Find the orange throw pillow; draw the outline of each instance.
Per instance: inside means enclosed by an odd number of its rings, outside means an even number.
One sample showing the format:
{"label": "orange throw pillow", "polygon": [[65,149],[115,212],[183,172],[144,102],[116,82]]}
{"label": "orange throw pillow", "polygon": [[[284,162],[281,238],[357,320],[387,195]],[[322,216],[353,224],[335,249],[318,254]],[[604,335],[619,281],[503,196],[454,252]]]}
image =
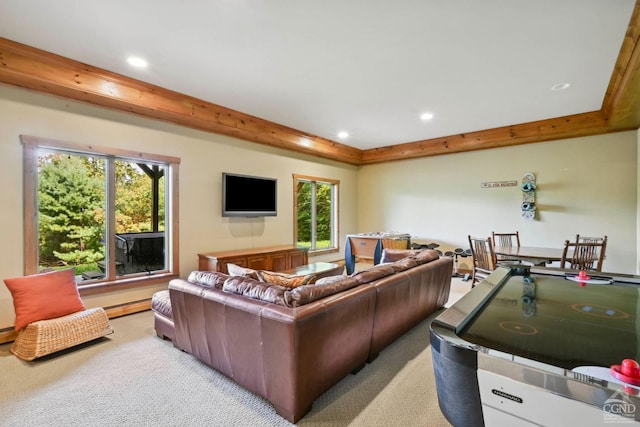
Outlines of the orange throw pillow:
{"label": "orange throw pillow", "polygon": [[86,309],[79,295],[74,275],[75,269],[68,269],[15,278],[5,279],[5,283],[12,295],[15,312],[15,330],[17,331],[36,321],[50,319],[63,316]]}

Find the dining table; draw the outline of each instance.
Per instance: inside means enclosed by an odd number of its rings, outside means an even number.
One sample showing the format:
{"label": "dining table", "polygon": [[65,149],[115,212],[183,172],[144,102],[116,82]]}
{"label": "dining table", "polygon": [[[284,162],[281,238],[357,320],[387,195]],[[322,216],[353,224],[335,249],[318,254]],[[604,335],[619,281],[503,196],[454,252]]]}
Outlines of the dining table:
{"label": "dining table", "polygon": [[560,247],[545,247],[523,246],[498,246],[494,247],[494,254],[507,257],[511,257],[520,260],[530,262],[535,265],[544,265],[550,262],[561,261],[564,248]]}

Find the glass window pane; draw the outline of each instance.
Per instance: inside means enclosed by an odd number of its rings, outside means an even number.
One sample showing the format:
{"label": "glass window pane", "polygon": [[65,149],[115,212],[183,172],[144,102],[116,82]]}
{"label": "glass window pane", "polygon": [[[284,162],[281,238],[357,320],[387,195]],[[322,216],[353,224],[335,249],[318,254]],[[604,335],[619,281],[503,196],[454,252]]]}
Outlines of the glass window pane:
{"label": "glass window pane", "polygon": [[316,249],[325,249],[333,246],[332,241],[332,191],[333,185],[325,183],[317,183],[316,188]]}
{"label": "glass window pane", "polygon": [[164,176],[165,168],[160,165],[137,163],[132,161],[116,160],[114,164],[116,185],[115,192],[115,210],[116,232],[115,238],[116,266],[116,274],[121,275],[165,270],[165,181]]}
{"label": "glass window pane", "polygon": [[75,267],[76,275],[80,279],[96,279],[104,277],[105,265],[105,160],[97,157],[39,150],[38,158],[38,269]]}
{"label": "glass window pane", "polygon": [[305,181],[298,181],[296,188],[297,188],[297,246],[311,248],[311,236],[312,232],[311,223],[311,210],[312,206],[311,197],[311,182]]}

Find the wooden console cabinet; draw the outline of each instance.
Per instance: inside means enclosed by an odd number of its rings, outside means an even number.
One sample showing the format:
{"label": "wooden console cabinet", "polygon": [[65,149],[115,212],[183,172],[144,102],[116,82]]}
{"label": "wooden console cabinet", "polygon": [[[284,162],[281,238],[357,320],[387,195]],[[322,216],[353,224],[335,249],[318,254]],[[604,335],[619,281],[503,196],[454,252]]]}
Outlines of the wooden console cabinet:
{"label": "wooden console cabinet", "polygon": [[212,252],[198,254],[199,260],[199,270],[204,271],[216,271],[228,273],[226,265],[230,263],[257,270],[281,271],[288,270],[303,265],[308,264],[308,256],[306,248],[298,248],[292,245],[281,245],[268,247],[247,249]]}

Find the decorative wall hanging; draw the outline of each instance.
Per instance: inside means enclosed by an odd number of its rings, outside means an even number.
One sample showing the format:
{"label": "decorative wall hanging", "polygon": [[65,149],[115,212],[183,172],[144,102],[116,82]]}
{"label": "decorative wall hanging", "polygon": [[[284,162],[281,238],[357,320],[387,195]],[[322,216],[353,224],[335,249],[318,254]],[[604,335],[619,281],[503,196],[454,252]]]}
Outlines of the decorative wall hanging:
{"label": "decorative wall hanging", "polygon": [[517,182],[518,181],[514,180],[513,181],[509,181],[487,182],[482,182],[481,184],[481,188],[491,188],[512,187],[517,187]]}
{"label": "decorative wall hanging", "polygon": [[522,211],[522,217],[527,220],[531,220],[535,219],[536,211],[535,199],[536,187],[536,176],[532,173],[525,173],[522,179],[522,203],[521,207]]}

